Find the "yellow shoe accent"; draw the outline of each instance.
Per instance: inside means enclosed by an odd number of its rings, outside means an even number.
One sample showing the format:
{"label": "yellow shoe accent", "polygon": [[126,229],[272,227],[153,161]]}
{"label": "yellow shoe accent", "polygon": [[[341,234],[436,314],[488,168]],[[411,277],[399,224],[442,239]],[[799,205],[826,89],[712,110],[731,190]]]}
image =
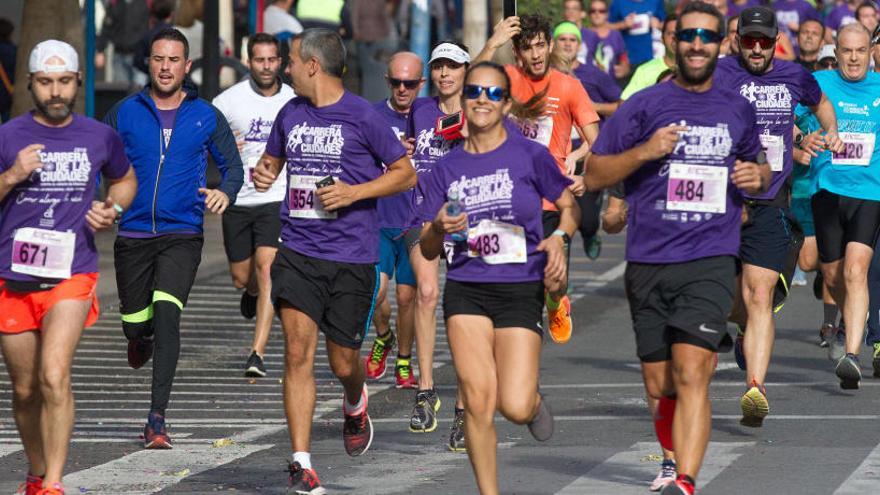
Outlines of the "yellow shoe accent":
{"label": "yellow shoe accent", "polygon": [[769,413],[769,402],[764,394],[757,386],[753,386],[741,397],[741,407],[743,416],[740,422],[743,426],[754,427],[761,427],[764,419]]}

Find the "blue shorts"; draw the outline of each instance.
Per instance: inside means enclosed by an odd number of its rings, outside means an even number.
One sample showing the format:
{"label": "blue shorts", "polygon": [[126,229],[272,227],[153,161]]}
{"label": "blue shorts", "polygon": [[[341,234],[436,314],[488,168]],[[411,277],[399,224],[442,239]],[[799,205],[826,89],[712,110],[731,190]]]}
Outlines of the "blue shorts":
{"label": "blue shorts", "polygon": [[380,258],[379,267],[381,272],[387,275],[390,279],[394,278],[396,272],[396,279],[397,283],[403,285],[416,286],[415,276],[410,263],[409,253],[404,236],[406,229],[390,228],[380,228]]}

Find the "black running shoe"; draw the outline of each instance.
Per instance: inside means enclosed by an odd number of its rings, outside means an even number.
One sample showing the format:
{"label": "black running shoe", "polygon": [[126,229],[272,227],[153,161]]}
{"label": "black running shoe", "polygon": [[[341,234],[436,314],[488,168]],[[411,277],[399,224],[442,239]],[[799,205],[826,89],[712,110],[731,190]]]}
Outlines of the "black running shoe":
{"label": "black running shoe", "polygon": [[421,390],[417,392],[414,405],[411,416],[409,429],[413,432],[420,433],[426,433],[435,431],[438,425],[436,415],[440,408],[441,402],[434,388],[429,390]]}
{"label": "black running shoe", "polygon": [[256,315],[257,307],[257,302],[258,298],[251,295],[245,290],[242,294],[240,305],[240,311],[243,317],[249,320],[254,319]]}
{"label": "black running shoe", "polygon": [[248,358],[245,367],[245,377],[265,377],[267,373],[264,364],[263,359],[258,355],[256,351],[253,351]]}
{"label": "black running shoe", "polygon": [[319,479],[314,469],[303,469],[298,461],[289,464],[288,470],[289,478],[290,492],[299,495],[323,495],[327,492],[321,487]]}
{"label": "black running shoe", "polygon": [[836,367],[835,372],[840,380],[840,388],[847,390],[853,390],[858,389],[861,377],[861,372],[858,358],[855,354],[847,353],[838,363]]}
{"label": "black running shoe", "polygon": [[448,446],[450,451],[457,452],[466,452],[464,424],[464,409],[456,409],[450,434],[449,442]]}

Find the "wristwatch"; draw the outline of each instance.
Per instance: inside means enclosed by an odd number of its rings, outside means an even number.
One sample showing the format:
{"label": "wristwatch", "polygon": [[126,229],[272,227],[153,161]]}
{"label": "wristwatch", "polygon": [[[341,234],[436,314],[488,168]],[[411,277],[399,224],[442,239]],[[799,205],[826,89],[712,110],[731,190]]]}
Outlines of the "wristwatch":
{"label": "wristwatch", "polygon": [[565,232],[559,229],[557,229],[550,235],[554,235],[562,237],[563,240],[566,245],[570,244],[571,240],[570,236]]}
{"label": "wristwatch", "polygon": [[799,133],[795,135],[794,140],[794,145],[800,149],[801,145],[805,139],[805,134],[801,133]]}

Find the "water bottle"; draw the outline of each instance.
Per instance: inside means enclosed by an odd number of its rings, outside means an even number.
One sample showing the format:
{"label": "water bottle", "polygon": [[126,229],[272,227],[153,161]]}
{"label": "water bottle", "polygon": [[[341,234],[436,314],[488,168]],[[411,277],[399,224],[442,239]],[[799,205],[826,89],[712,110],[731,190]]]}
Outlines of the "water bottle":
{"label": "water bottle", "polygon": [[[460,215],[463,211],[463,206],[460,201],[458,192],[454,190],[448,192],[447,215],[454,217]],[[466,235],[463,231],[450,234],[454,242],[462,242],[466,240]]]}

